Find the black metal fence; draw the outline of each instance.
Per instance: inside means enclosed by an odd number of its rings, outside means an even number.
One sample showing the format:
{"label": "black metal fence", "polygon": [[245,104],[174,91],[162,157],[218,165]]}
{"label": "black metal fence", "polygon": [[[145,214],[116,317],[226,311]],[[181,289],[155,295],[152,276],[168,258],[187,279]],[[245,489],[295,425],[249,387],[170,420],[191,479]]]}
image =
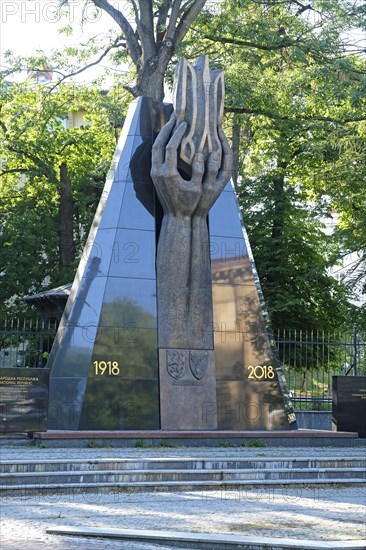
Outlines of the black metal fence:
{"label": "black metal fence", "polygon": [[[274,335],[277,346],[279,357],[283,366],[288,388],[296,409],[305,410],[329,410],[331,407],[332,375],[366,375],[366,334],[354,328],[348,332],[328,333],[317,331],[305,331],[287,330],[275,331]],[[57,322],[37,319],[11,319],[0,321],[0,367],[45,367],[48,355],[57,330]]]}
{"label": "black metal fence", "polygon": [[310,331],[282,330],[274,333],[280,359],[283,366],[288,388],[295,408],[302,410],[327,410],[331,409],[332,393],[332,375],[366,375],[366,334],[358,330],[356,326],[351,331],[327,333],[319,331]]}
{"label": "black metal fence", "polygon": [[57,329],[57,324],[55,321],[39,319],[12,319],[0,320],[0,367],[20,367],[41,368],[46,366],[48,354],[51,348]]}

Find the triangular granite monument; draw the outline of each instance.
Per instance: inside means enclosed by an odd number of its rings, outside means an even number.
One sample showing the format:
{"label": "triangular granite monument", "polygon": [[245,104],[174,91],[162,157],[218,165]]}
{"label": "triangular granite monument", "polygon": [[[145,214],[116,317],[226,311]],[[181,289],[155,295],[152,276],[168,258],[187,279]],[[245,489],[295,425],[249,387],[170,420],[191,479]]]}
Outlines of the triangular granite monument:
{"label": "triangular granite monument", "polygon": [[[194,68],[183,59],[177,67],[174,106],[142,97],[131,104],[72,288],[48,362],[51,371],[48,428],[58,430],[269,430],[297,429],[296,421],[286,388],[282,369],[267,331],[266,312],[254,263],[232,183],[228,181],[230,154],[221,126],[223,103],[223,74],[219,71],[209,71],[207,58],[201,57]],[[187,203],[187,188],[200,192],[195,204]]]}

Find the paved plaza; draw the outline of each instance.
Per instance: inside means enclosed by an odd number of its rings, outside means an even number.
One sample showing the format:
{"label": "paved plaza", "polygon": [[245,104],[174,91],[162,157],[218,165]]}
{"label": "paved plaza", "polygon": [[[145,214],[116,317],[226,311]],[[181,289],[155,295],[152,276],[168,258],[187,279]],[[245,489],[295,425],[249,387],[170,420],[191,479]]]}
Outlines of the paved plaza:
{"label": "paved plaza", "polygon": [[[60,526],[181,531],[192,533],[239,535],[250,537],[266,537],[270,539],[288,538],[303,541],[309,539],[323,541],[360,541],[365,538],[366,494],[365,483],[351,487],[326,485],[293,487],[259,487],[254,489],[222,488],[216,491],[174,492],[170,490],[148,493],[141,491],[75,494],[67,491],[63,494],[3,496],[1,504],[1,550],[42,550],[48,548],[63,550],[94,548],[146,549],[161,548],[157,545],[97,538],[75,537],[47,533],[46,529]],[[150,448],[146,449],[124,448],[88,448],[84,449],[64,448],[0,447],[1,461],[35,460],[40,462],[54,459],[133,458],[184,457],[228,459],[253,458],[318,458],[352,458],[365,457],[365,448],[327,448],[307,449],[293,448]]]}

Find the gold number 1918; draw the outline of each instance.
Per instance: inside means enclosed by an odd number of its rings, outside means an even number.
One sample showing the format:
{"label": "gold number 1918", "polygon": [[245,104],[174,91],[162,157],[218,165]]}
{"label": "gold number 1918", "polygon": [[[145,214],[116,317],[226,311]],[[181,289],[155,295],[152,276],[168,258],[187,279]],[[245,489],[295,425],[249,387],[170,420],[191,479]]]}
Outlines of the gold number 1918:
{"label": "gold number 1918", "polygon": [[117,361],[94,361],[95,373],[97,375],[102,375],[106,374],[114,376],[116,376],[120,374],[120,370],[119,365]]}

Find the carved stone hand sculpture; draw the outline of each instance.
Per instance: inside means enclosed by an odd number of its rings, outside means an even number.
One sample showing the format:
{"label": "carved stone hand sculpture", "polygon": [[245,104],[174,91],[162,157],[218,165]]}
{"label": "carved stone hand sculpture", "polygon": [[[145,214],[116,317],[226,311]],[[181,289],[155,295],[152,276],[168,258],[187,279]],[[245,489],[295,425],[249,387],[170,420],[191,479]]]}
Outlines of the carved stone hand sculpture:
{"label": "carved stone hand sculpture", "polygon": [[221,126],[223,107],[223,75],[221,71],[209,71],[207,57],[201,56],[193,68],[184,58],[178,65],[176,71],[174,112],[170,120],[161,130],[153,146],[151,175],[158,195],[164,210],[164,216],[158,243],[157,260],[158,302],[158,335],[160,348],[182,348],[194,350],[213,349],[211,276],[207,219],[209,211],[230,178],[232,165],[232,154]]}

